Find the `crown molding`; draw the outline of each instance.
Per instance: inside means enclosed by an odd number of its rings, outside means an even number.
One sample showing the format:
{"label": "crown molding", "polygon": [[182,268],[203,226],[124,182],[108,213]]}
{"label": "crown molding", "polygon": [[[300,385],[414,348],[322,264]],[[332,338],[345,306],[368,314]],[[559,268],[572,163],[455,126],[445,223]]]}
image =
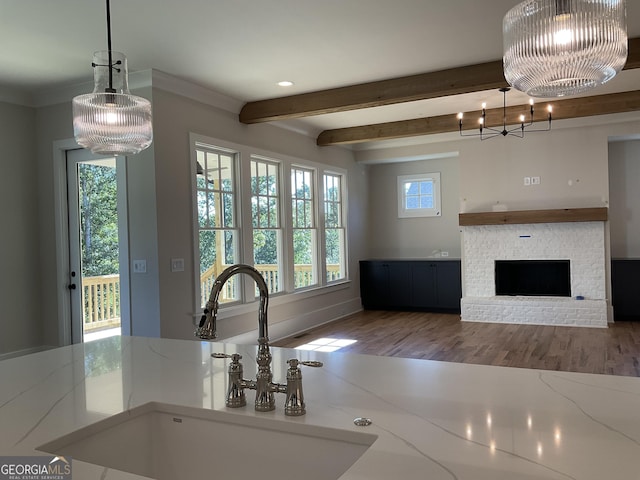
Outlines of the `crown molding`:
{"label": "crown molding", "polygon": [[152,86],[156,88],[180,95],[204,104],[219,108],[237,115],[239,114],[244,102],[192,83],[188,81],[158,70],[152,70]]}

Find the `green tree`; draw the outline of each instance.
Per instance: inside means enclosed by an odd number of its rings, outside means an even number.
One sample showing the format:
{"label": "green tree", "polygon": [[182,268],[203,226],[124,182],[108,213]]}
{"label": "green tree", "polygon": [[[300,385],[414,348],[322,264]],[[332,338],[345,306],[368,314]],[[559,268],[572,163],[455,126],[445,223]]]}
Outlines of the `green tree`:
{"label": "green tree", "polygon": [[94,276],[114,274],[119,274],[119,261],[117,211],[117,191],[116,168],[88,163],[79,163],[79,184],[81,227],[81,241],[83,276]]}

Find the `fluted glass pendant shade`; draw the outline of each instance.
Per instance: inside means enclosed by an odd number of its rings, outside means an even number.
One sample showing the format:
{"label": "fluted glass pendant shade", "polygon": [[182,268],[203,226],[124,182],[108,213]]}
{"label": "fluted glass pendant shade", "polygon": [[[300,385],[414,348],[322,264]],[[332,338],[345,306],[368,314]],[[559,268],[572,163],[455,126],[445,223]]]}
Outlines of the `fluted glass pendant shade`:
{"label": "fluted glass pendant shade", "polygon": [[130,94],[128,84],[127,59],[121,52],[100,51],[94,53],[93,67],[94,71],[94,93],[76,96],[72,102],[74,135],[78,144],[94,153],[108,155],[119,155],[136,154],[150,146],[152,142],[152,117],[151,104],[147,99]]}
{"label": "fluted glass pendant shade", "polygon": [[627,58],[628,43],[626,29],[626,9],[624,0],[526,0],[510,10],[503,19],[503,35],[504,51],[503,62],[505,79],[513,87],[534,97],[560,97],[578,94],[599,86],[614,77],[623,67]]}

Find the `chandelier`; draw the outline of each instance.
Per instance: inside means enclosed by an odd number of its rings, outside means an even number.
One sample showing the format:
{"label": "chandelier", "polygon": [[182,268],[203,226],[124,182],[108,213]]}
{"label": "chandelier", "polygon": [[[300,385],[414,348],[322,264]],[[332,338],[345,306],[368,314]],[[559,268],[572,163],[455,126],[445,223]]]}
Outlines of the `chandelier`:
{"label": "chandelier", "polygon": [[503,44],[504,48],[503,63],[505,79],[513,87],[534,97],[558,97],[579,94],[605,83],[615,76],[626,63],[628,47],[625,0],[526,0],[508,11],[503,20]]}
{"label": "chandelier", "polygon": [[498,136],[515,136],[519,138],[524,138],[526,132],[534,132],[547,131],[551,130],[552,114],[552,105],[547,105],[548,119],[548,123],[547,128],[532,129],[530,128],[534,123],[534,103],[532,99],[529,100],[528,119],[524,113],[519,116],[519,125],[508,129],[507,118],[506,93],[511,90],[508,86],[498,89],[503,95],[502,122],[502,129],[493,128],[487,126],[487,116],[486,103],[482,103],[482,112],[479,121],[479,133],[463,133],[463,113],[461,112],[457,115],[459,126],[459,131],[461,136],[477,136],[484,140]]}
{"label": "chandelier", "polygon": [[127,60],[123,53],[111,51],[110,1],[106,0],[108,50],[95,52],[92,65],[94,72],[94,89],[92,93],[76,96],[72,101],[74,136],[79,145],[90,150],[94,153],[108,155],[119,155],[136,154],[150,146],[152,142],[152,119],[151,104],[147,99],[130,94],[128,84]]}

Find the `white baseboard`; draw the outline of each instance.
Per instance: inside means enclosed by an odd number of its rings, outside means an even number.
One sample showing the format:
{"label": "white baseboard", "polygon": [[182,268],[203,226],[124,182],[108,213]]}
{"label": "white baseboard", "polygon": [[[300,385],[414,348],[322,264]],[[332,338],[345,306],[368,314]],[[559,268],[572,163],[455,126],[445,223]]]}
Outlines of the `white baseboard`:
{"label": "white baseboard", "polygon": [[0,355],[0,361],[21,356],[28,355],[34,353],[39,353],[37,352],[48,350],[56,347],[44,345],[44,346],[33,347],[25,349],[9,352]]}

